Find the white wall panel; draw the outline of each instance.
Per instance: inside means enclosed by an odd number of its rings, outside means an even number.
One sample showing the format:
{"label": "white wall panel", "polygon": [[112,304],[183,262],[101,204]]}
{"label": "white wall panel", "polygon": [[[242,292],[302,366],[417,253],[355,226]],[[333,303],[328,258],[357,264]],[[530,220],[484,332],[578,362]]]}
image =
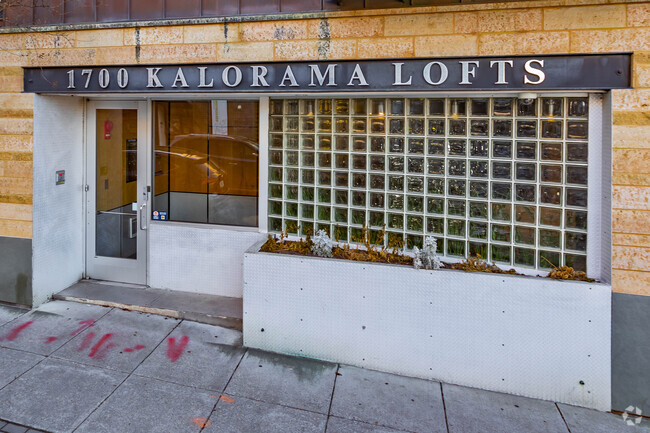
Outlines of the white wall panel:
{"label": "white wall panel", "polygon": [[[81,98],[62,96],[46,96],[34,95],[34,131],[33,220],[33,305],[37,306],[48,300],[52,294],[64,289],[79,280],[83,273],[83,231],[84,227],[82,187],[83,179],[83,131],[84,119],[83,102]],[[65,170],[65,185],[55,185],[55,172],[59,170]]]}
{"label": "white wall panel", "polygon": [[602,172],[600,181],[602,186],[601,192],[602,196],[601,200],[600,219],[601,236],[600,241],[601,251],[600,255],[601,261],[600,265],[601,269],[601,280],[605,282],[611,283],[612,279],[612,173],[613,169],[612,162],[613,134],[612,93],[610,90],[604,97],[603,105],[602,130],[601,168]]}
{"label": "white wall panel", "polygon": [[264,253],[248,252],[244,260],[244,345],[259,349],[311,357],[410,376],[439,380],[450,383],[606,410],[610,410],[611,390],[611,285],[558,281],[541,278],[484,274],[445,270],[435,271],[416,270],[409,267]]}
{"label": "white wall panel", "polygon": [[243,277],[243,254],[252,245],[264,239],[266,235],[257,232],[230,230],[213,225],[198,226],[174,223],[159,223],[151,222],[149,229],[149,285],[153,287],[231,297],[242,297]]}

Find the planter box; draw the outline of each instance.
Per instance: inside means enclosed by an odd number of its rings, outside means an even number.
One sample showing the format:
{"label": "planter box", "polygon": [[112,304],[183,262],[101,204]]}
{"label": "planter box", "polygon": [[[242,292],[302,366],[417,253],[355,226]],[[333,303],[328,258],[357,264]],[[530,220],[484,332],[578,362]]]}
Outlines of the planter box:
{"label": "planter box", "polygon": [[594,283],[552,280],[541,278],[444,270],[428,271],[401,266],[257,252],[256,246],[244,255],[244,342],[246,346],[276,352],[315,358],[393,373],[605,410],[611,410],[611,355],[611,286]]}

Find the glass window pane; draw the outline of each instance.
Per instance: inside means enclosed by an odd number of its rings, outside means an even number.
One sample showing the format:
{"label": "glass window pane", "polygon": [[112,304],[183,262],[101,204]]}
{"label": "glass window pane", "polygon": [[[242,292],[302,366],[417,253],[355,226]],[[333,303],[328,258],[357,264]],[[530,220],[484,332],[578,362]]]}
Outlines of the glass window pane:
{"label": "glass window pane", "polygon": [[521,117],[531,117],[536,116],[537,100],[535,99],[518,99],[517,102],[518,112],[517,110],[517,115]]}
{"label": "glass window pane", "polygon": [[511,260],[511,246],[497,245],[493,244],[491,247],[491,258],[493,262],[501,263],[510,264]]}
{"label": "glass window pane", "polygon": [[522,223],[526,223],[535,224],[536,218],[536,207],[532,206],[528,206],[516,205],[515,208],[515,221]]}
{"label": "glass window pane", "polygon": [[[137,210],[138,192],[137,188],[138,172],[137,168],[138,146],[138,112],[134,109],[97,109],[96,114],[97,129],[96,140],[96,155],[95,252],[97,256],[133,259],[137,259],[137,247],[138,217]],[[155,200],[155,204],[160,207],[159,211],[168,211],[167,203],[163,200]],[[163,169],[170,155],[166,154],[157,161],[159,167]],[[166,113],[165,107],[161,111]]]}
{"label": "glass window pane", "polygon": [[535,227],[517,226],[515,228],[515,242],[520,244],[535,245]]}
{"label": "glass window pane", "polygon": [[530,202],[534,203],[536,200],[536,185],[530,184],[515,184],[515,193],[516,191],[515,199],[516,201]]}
{"label": "glass window pane", "polygon": [[570,98],[568,101],[568,117],[587,117],[588,109],[588,98]]}
{"label": "glass window pane", "polygon": [[519,248],[515,248],[515,258],[514,263],[519,266],[531,267],[535,267],[535,249]]}
{"label": "glass window pane", "polygon": [[587,272],[586,263],[586,255],[569,254],[565,254],[564,257],[566,266],[572,267],[576,271]]}
{"label": "glass window pane", "polygon": [[471,221],[469,224],[469,236],[472,238],[483,239],[487,239],[488,229],[488,224],[486,223]]}
{"label": "glass window pane", "polygon": [[440,116],[439,115],[445,116],[445,100],[443,99],[433,99],[429,100],[429,115],[435,116],[434,115]]}
{"label": "glass window pane", "polygon": [[512,158],[512,142],[508,141],[493,141],[493,158]]}
{"label": "glass window pane", "polygon": [[509,98],[495,98],[493,101],[493,114],[496,116],[511,116],[513,108],[513,99]]}
{"label": "glass window pane", "polygon": [[489,113],[489,99],[479,99],[473,98],[471,101],[471,116],[487,116]]}
{"label": "glass window pane", "polygon": [[517,150],[516,157],[519,159],[536,159],[536,142],[517,141]]}
{"label": "glass window pane", "polygon": [[[214,100],[195,102],[190,101],[154,102],[154,124],[158,126],[154,135],[154,207],[167,205],[168,221],[182,221],[245,226],[257,226],[259,107],[257,101],[246,101]],[[303,152],[302,156],[296,151],[273,150],[268,157],[272,164],[298,167],[303,163],[314,166],[314,152]],[[298,182],[298,170],[285,170],[285,182]],[[295,148],[297,136],[286,135],[284,142],[286,148]],[[282,180],[282,168],[269,172],[270,180]],[[295,125],[286,120],[287,128],[294,129],[298,123],[298,118],[286,117],[295,120]],[[273,147],[279,147],[282,140],[274,139]],[[272,185],[270,192],[271,196],[278,193]],[[282,105],[274,103],[276,113]],[[294,193],[293,188],[284,193]],[[292,206],[290,212],[297,215]]]}

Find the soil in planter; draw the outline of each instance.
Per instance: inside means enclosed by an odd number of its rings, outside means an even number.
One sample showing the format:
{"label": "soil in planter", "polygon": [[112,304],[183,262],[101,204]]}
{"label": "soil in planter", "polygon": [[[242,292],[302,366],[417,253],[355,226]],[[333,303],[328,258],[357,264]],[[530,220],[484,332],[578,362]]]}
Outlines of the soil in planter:
{"label": "soil in planter", "polygon": [[480,255],[470,257],[460,263],[448,264],[445,263],[446,267],[456,270],[462,270],[468,272],[478,272],[493,273],[517,275],[525,275],[516,272],[514,269],[504,270],[493,264],[488,263],[486,260],[481,259]]}
{"label": "soil in planter", "polygon": [[[519,275],[526,275],[517,272],[513,269],[505,270],[500,268],[494,264],[490,264],[479,256],[471,257],[459,263],[449,264],[443,262],[445,268],[450,268],[456,270],[462,270],[468,272],[480,272],[504,274]],[[575,269],[567,266],[557,267],[553,266],[553,269],[543,278],[591,282],[595,282],[596,279],[588,278],[585,272],[573,270]]]}
{"label": "soil in planter", "polygon": [[[395,250],[391,251],[385,248],[380,249],[373,245],[366,243],[366,249],[352,248],[348,245],[342,247],[338,246],[333,247],[332,252],[332,258],[359,261],[396,264],[413,266],[413,258],[402,254]],[[293,241],[287,240],[282,236],[278,239],[270,235],[268,239],[260,249],[261,252],[268,252],[295,255],[317,256],[311,252],[313,242],[309,236],[306,240]]]}
{"label": "soil in planter", "polygon": [[[409,266],[413,266],[413,258],[403,254],[395,246],[391,251],[385,247],[381,249],[369,242],[368,236],[364,236],[365,240],[364,245],[367,249],[353,248],[348,245],[340,246],[334,246],[332,250],[332,258],[357,261],[395,264]],[[294,255],[317,256],[311,250],[313,243],[309,235],[305,240],[292,241],[286,239],[286,234],[282,234],[279,239],[269,234],[267,241],[260,248],[260,252],[267,252]],[[499,268],[496,264],[491,264],[479,256],[472,256],[459,263],[450,263],[442,262],[441,268],[446,269],[461,270],[467,272],[478,272],[517,275],[526,275],[517,272],[513,269],[506,270]],[[554,267],[545,278],[591,282],[596,280],[587,277],[586,273],[579,271],[567,266]]]}

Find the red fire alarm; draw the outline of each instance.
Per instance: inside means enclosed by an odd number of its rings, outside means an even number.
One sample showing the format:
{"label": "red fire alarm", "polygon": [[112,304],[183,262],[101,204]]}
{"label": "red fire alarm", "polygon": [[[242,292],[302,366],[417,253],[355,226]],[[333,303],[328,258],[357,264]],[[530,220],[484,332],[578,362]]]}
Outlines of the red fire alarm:
{"label": "red fire alarm", "polygon": [[109,120],[108,120],[104,122],[104,139],[107,140],[111,138],[111,134],[113,127],[113,122]]}

